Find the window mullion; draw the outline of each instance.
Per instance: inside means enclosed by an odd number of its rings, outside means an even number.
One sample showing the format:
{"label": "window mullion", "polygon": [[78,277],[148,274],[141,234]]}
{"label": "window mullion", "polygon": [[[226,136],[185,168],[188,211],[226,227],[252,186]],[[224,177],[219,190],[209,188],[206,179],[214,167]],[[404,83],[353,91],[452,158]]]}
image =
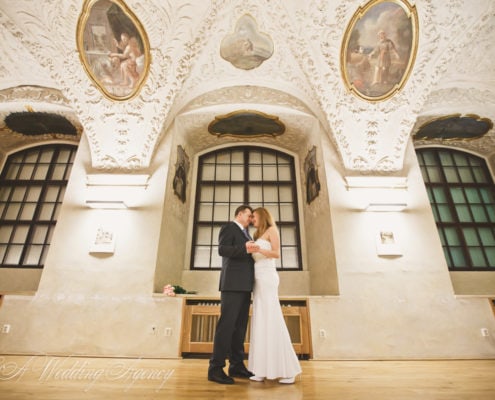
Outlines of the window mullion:
{"label": "window mullion", "polygon": [[[191,248],[191,269],[216,268],[219,261],[217,256],[212,253],[213,243],[210,243],[210,258],[207,260],[204,245],[199,243],[200,237],[205,239],[205,232],[199,230],[207,224],[199,221],[200,209],[200,200],[206,198],[201,196],[201,192],[205,183],[204,178],[201,173],[207,162],[215,162],[214,176],[211,182],[214,189],[214,205],[220,205],[214,216],[212,211],[210,238],[213,238],[213,232],[230,219],[233,212],[240,202],[255,206],[266,205],[267,200],[279,216],[286,207],[282,207],[280,198],[281,194],[281,187],[290,185],[294,192],[294,162],[289,163],[293,177],[287,176],[280,182],[281,176],[279,170],[271,176],[271,180],[266,180],[268,176],[266,168],[278,168],[281,155],[277,151],[251,146],[240,146],[219,150],[206,154],[199,158],[195,211],[193,225],[193,242]],[[290,269],[301,269],[300,242],[297,220],[280,223],[296,230],[296,237],[289,247],[294,248],[294,255],[296,259]],[[293,196],[294,215],[297,216],[297,196]],[[228,172],[224,169],[220,174],[220,168],[229,168]],[[219,201],[226,202],[227,209]],[[224,212],[229,212],[229,216],[224,216]],[[252,189],[252,185],[256,185],[256,190]],[[224,163],[230,165],[221,165],[220,160]],[[268,192],[271,198],[266,198]],[[275,162],[271,161],[275,157]],[[204,264],[209,262],[209,266]]]}
{"label": "window mullion", "polygon": [[[485,270],[493,267],[489,258],[492,247],[484,245],[482,241],[480,227],[493,225],[489,213],[492,203],[482,191],[495,189],[493,181],[485,163],[481,163],[480,158],[472,155],[455,150],[437,149],[426,149],[417,151],[421,169],[426,172],[425,183],[431,193],[431,206],[436,208],[435,218],[439,234],[445,238],[442,242],[449,264],[449,270]],[[440,209],[441,201],[436,194],[435,187],[440,187],[444,192],[445,200],[452,216],[452,222],[445,222]],[[431,182],[431,178],[428,172],[428,158],[437,164],[438,178],[441,182],[437,183]],[[474,229],[473,237],[467,236],[471,228]],[[452,235],[456,235],[456,243],[451,243]],[[472,242],[472,246],[468,246],[468,242]],[[447,175],[452,177],[449,182]],[[459,203],[454,202],[454,195],[456,199]],[[445,159],[445,165],[441,161]],[[451,230],[448,236],[447,230]],[[458,257],[455,255],[458,250]],[[483,172],[484,177],[480,177]]]}
{"label": "window mullion", "polygon": [[[43,267],[44,258],[50,242],[49,238],[56,223],[56,213],[63,200],[63,192],[68,181],[70,168],[72,164],[76,146],[64,145],[43,145],[38,147],[23,150],[8,157],[1,175],[1,186],[11,191],[5,204],[6,208],[12,206],[16,188],[26,187],[25,191],[19,201],[20,205],[19,211],[11,223],[12,231],[7,243],[3,242],[2,245],[6,246],[5,255],[0,266],[17,267]],[[43,207],[47,200],[49,191],[53,186],[57,191],[52,197],[53,205],[51,214],[46,216],[44,221],[39,220],[43,214]],[[27,227],[23,238],[22,248],[17,244],[12,243],[15,234],[21,226]],[[54,177],[55,169],[64,163],[66,168],[64,176],[60,179]],[[57,159],[62,149],[67,149],[69,157],[57,164]],[[8,211],[4,211],[0,217],[0,221],[4,224]],[[39,238],[38,248],[32,247],[38,231]],[[16,251],[15,258],[8,258],[12,251]]]}
{"label": "window mullion", "polygon": [[243,162],[244,166],[243,171],[244,180],[243,195],[244,201],[242,201],[246,204],[249,204],[250,200],[249,189],[250,177],[250,173],[249,169],[250,165],[249,156],[249,151],[248,149],[244,149],[243,154]]}
{"label": "window mullion", "polygon": [[[440,157],[439,152],[435,151],[434,154],[437,164],[440,168],[441,174],[442,185],[446,194],[447,201],[451,214],[454,219],[454,227],[458,238],[460,243],[459,245],[465,260],[469,265],[464,266],[467,267],[472,266],[471,258],[469,253],[467,244],[465,240],[464,234],[462,230],[461,224],[454,200],[451,193],[451,189],[459,186],[462,190],[462,185],[450,183],[449,182],[445,173],[445,170]],[[452,155],[453,154],[448,153],[449,157],[455,169],[455,173],[457,177],[458,182],[462,182],[461,181],[457,165]]]}

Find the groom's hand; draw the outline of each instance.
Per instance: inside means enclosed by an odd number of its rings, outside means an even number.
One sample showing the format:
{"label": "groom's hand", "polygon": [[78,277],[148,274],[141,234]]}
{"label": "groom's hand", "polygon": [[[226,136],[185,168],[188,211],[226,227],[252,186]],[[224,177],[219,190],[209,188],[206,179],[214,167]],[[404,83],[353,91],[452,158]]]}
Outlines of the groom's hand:
{"label": "groom's hand", "polygon": [[249,241],[247,242],[246,243],[246,249],[247,253],[253,253],[258,252],[259,248],[259,246],[253,241]]}

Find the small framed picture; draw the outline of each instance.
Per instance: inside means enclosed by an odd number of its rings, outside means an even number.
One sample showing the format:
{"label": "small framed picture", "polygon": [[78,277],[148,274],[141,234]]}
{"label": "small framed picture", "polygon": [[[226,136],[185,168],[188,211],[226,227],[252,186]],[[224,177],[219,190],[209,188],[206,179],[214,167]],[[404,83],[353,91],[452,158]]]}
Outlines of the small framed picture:
{"label": "small framed picture", "polygon": [[93,242],[90,247],[90,253],[96,253],[113,254],[115,250],[115,236],[113,232],[109,230],[102,228],[98,228]]}
{"label": "small framed picture", "polygon": [[402,252],[401,248],[397,240],[396,235],[393,231],[388,229],[384,229],[379,231],[376,237],[376,244],[377,254],[380,256],[401,256]]}

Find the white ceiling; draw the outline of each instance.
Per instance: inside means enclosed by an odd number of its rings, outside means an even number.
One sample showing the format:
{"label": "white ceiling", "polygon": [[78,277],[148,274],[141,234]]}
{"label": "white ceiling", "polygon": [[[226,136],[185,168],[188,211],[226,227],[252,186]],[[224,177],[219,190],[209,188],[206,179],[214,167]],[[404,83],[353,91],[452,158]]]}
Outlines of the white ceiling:
{"label": "white ceiling", "polygon": [[[6,128],[3,118],[11,112],[31,110],[56,112],[67,117],[88,137],[94,169],[144,170],[149,167],[158,144],[171,128],[182,129],[189,135],[205,135],[209,123],[217,115],[241,109],[251,109],[279,116],[287,128],[287,146],[299,147],[298,138],[307,130],[318,129],[328,135],[340,154],[343,167],[349,174],[365,172],[393,173],[402,171],[405,149],[416,129],[429,119],[452,114],[473,114],[495,121],[495,45],[495,2],[491,0],[411,0],[409,4],[416,7],[419,21],[418,50],[411,74],[402,89],[388,100],[369,102],[349,92],[343,80],[340,64],[342,41],[352,17],[366,1],[300,0],[125,0],[126,4],[139,20],[148,36],[152,61],[146,81],[136,97],[125,101],[110,100],[95,86],[82,67],[76,41],[77,25],[84,3],[77,0],[0,0],[0,149],[4,154],[36,141],[64,137],[27,138]],[[252,15],[260,30],[273,40],[274,55],[258,67],[250,70],[237,69],[221,57],[219,47],[224,37],[233,32],[237,22],[245,14]],[[469,143],[473,150],[495,152],[494,129],[485,138]],[[204,147],[212,144],[208,139],[201,142]]]}

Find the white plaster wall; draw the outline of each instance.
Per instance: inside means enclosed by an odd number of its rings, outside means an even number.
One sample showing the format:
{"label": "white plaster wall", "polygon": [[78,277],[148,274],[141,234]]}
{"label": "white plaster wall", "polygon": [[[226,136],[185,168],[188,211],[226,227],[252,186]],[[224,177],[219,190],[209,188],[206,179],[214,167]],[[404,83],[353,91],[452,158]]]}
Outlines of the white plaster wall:
{"label": "white plaster wall", "polygon": [[[162,214],[161,227],[159,235],[158,250],[154,287],[155,293],[161,293],[165,284],[180,285],[190,291],[198,291],[199,289],[195,282],[183,282],[181,278],[182,270],[189,266],[189,255],[186,251],[186,245],[190,242],[187,230],[190,223],[188,219],[192,218],[189,211],[193,208],[193,189],[196,177],[192,175],[191,170],[195,162],[188,143],[184,141],[184,132],[179,129],[175,122],[167,133],[167,139],[171,144],[167,151],[169,155],[167,160],[168,166],[168,174],[166,182],[166,188],[162,206],[165,211]],[[175,175],[178,155],[178,146],[182,147],[189,160],[189,167],[186,178],[186,200],[184,204],[174,192],[173,181]]]}
{"label": "white plaster wall", "polygon": [[[454,293],[413,149],[409,145],[405,172],[408,178],[408,207],[404,212],[378,213],[366,212],[358,209],[363,193],[356,194],[346,188],[338,156],[330,142],[323,137],[322,142],[332,224],[339,296],[309,296],[313,354],[314,359],[378,359],[495,358],[495,324],[492,311],[486,298],[457,297]],[[6,295],[0,310],[0,325],[11,324],[11,333],[0,335],[0,353],[66,354],[172,358],[180,356],[180,334],[183,304],[183,297],[172,298],[152,294],[157,255],[170,144],[166,137],[157,154],[156,166],[152,172],[148,188],[139,196],[142,205],[126,210],[90,210],[84,206],[86,190],[85,176],[89,158],[87,144],[82,142],[76,161],[39,289],[35,295]],[[116,232],[116,246],[114,255],[100,256],[89,255],[88,249],[97,228],[102,223]],[[401,257],[380,257],[376,254],[375,235],[383,227],[393,229],[403,251]],[[209,274],[204,287],[215,296],[218,279],[216,274]],[[280,295],[297,295],[297,289],[291,282],[287,288],[282,282]],[[481,337],[480,328],[487,328],[491,336]],[[165,328],[171,328],[172,335],[165,337]]]}
{"label": "white plaster wall", "polygon": [[476,296],[495,297],[495,275],[489,271],[483,272],[485,271],[464,271],[462,272],[452,272],[450,273],[455,292],[461,295],[471,296],[476,295]]}
{"label": "white plaster wall", "polygon": [[[493,3],[482,0],[474,8],[469,0],[454,4],[429,1],[418,2],[422,31],[415,71],[404,90],[391,102],[366,105],[342,89],[338,63],[342,33],[360,2],[322,2],[318,8],[311,2],[272,2],[271,7],[258,7],[257,2],[207,4],[190,19],[190,8],[149,1],[146,7],[156,20],[170,22],[148,26],[154,62],[144,94],[128,103],[110,102],[91,86],[74,51],[74,33],[79,7],[70,7],[71,2],[9,2],[1,25],[6,28],[3,46],[7,73],[1,88],[28,83],[51,87],[63,87],[90,137],[94,160],[90,162],[88,142],[83,138],[37,294],[32,296],[6,296],[0,309],[0,324],[11,324],[11,333],[0,335],[0,353],[20,352],[175,357],[178,353],[182,301],[152,295],[157,261],[160,256],[159,235],[169,227],[162,223],[171,144],[161,127],[169,124],[175,113],[170,111],[177,100],[177,109],[204,91],[236,84],[285,90],[320,107],[312,107],[334,130],[334,144],[322,142],[332,227],[327,243],[335,248],[335,260],[328,261],[332,272],[337,270],[339,296],[310,296],[314,358],[373,358],[494,357],[494,319],[486,298],[455,297],[413,151],[410,145],[405,156],[409,181],[409,208],[401,213],[374,214],[358,211],[359,195],[346,191],[342,163],[356,170],[393,172],[401,166],[406,140],[425,98],[439,78],[444,82],[440,89],[460,84],[469,88],[466,78],[477,77],[472,91],[439,90],[432,98],[432,105],[449,103],[448,111],[458,112],[478,110],[493,120],[491,109],[480,108],[480,103],[493,104],[492,90],[482,77],[490,76],[494,64],[486,51],[473,52],[474,56],[466,57],[462,51],[476,37],[481,49],[492,50],[493,19],[478,17],[491,14]],[[91,164],[101,167],[146,168],[151,177],[147,190],[132,190],[136,208],[118,211],[89,210],[84,203],[88,189],[84,183]],[[277,49],[274,57],[254,73],[235,70],[218,57],[218,43],[247,10],[257,19],[263,31],[272,33]],[[393,228],[404,251],[400,258],[385,258],[376,256],[375,236],[380,227]],[[117,239],[113,255],[90,255],[88,250],[99,226],[111,230]],[[184,271],[185,287],[216,294],[218,274],[199,275]],[[281,276],[281,295],[298,294],[301,287],[309,287],[310,281],[305,270],[301,286]],[[56,36],[42,34],[47,26],[46,19],[65,14]],[[253,90],[241,90],[237,96],[242,104],[253,103]],[[315,254],[321,273],[311,276],[311,281],[325,278],[325,262]],[[291,104],[283,95],[266,98],[266,104],[279,97],[281,104]],[[492,336],[481,338],[479,328],[488,327]],[[166,326],[172,328],[172,336],[165,338],[161,333]],[[150,326],[155,326],[160,336],[149,337]],[[442,71],[448,66],[454,69],[444,80]],[[300,118],[301,132],[306,132],[306,118]],[[224,94],[230,103],[233,93],[227,89]],[[316,227],[306,239],[315,241]],[[459,107],[466,101],[478,106]],[[324,339],[319,337],[320,328],[326,332]],[[293,15],[284,9],[301,10]],[[334,151],[335,146],[341,150],[340,158]],[[145,15],[142,5],[137,14]],[[458,50],[463,60],[454,57]],[[60,58],[68,62],[52,63]]]}
{"label": "white plaster wall", "polygon": [[[436,358],[491,358],[495,356],[495,320],[487,298],[457,298],[454,294],[449,275],[413,148],[407,146],[408,208],[401,212],[366,212],[353,207],[352,191],[347,190],[339,172],[338,158],[328,142],[324,148],[327,178],[331,184],[330,197],[340,295],[333,297],[310,297],[310,312],[312,332],[313,353],[315,359],[385,359]],[[377,256],[375,245],[375,235],[383,226],[393,230],[403,251],[402,257]],[[490,337],[482,337],[480,328],[489,328]],[[319,336],[322,329],[325,337]]]}
{"label": "white plaster wall", "polygon": [[[133,208],[121,210],[97,210],[86,207],[85,203],[88,193],[86,178],[89,163],[89,152],[87,142],[82,140],[78,152],[37,294],[24,296],[12,295],[5,296],[0,312],[0,323],[12,325],[10,333],[0,335],[0,353],[64,354],[151,357],[175,357],[179,355],[180,334],[182,314],[182,298],[171,298],[153,294],[153,283],[157,253],[157,248],[168,163],[168,143],[166,139],[156,155],[156,164],[150,174],[149,183],[146,188],[132,188],[126,195],[132,200]],[[109,230],[115,234],[115,252],[111,254],[90,254],[89,249],[99,226]],[[165,328],[171,328],[171,335],[165,336]]]}
{"label": "white plaster wall", "polygon": [[[11,325],[10,333],[0,335],[0,353],[9,354],[76,355],[124,357],[169,358],[179,357],[180,330],[182,314],[183,298],[145,295],[141,296],[119,296],[102,294],[84,295],[54,294],[45,296],[39,295],[30,296],[10,295],[5,297],[0,315],[0,323]],[[166,336],[166,328],[171,328],[171,336]]]}

